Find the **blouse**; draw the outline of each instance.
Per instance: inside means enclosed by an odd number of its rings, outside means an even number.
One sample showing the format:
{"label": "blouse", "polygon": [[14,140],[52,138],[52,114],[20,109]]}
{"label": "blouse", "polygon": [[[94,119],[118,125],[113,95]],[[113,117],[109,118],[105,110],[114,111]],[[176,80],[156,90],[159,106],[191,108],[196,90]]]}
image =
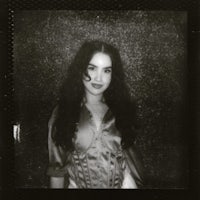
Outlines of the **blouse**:
{"label": "blouse", "polygon": [[73,151],[67,152],[60,146],[55,145],[52,136],[56,130],[53,124],[56,117],[56,109],[53,113],[49,123],[48,145],[49,153],[49,164],[47,172],[47,175],[54,177],[65,177],[68,181],[65,187],[72,188],[138,188],[141,184],[141,178],[131,156],[134,157],[134,151],[126,151],[121,148],[121,135],[115,125],[115,119],[110,109],[109,108],[103,118],[103,119],[99,129],[97,129],[91,113],[84,103],[81,108],[80,120],[76,127],[76,131],[72,140],[74,148]]}

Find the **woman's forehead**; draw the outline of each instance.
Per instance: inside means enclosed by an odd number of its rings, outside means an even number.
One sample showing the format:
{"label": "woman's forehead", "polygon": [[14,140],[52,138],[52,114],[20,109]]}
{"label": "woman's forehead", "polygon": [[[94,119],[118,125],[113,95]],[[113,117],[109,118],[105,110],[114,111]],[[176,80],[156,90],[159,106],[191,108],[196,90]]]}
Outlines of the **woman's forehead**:
{"label": "woman's forehead", "polygon": [[90,64],[92,64],[96,66],[109,67],[113,66],[112,65],[112,62],[111,57],[107,54],[100,52],[98,52],[94,54],[89,63]]}

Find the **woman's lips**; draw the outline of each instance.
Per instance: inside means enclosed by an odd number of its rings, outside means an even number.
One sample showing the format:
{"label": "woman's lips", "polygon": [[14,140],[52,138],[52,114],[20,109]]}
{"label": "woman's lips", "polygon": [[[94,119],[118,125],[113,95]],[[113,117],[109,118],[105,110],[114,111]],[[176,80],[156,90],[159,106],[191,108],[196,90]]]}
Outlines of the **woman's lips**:
{"label": "woman's lips", "polygon": [[99,89],[104,85],[92,83],[91,85],[96,89]]}

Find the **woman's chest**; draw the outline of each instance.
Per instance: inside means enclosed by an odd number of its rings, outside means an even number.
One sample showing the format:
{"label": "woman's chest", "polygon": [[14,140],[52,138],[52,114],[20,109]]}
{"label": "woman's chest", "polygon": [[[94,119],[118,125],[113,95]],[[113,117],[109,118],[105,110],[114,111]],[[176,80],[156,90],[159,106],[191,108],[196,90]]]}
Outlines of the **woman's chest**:
{"label": "woman's chest", "polygon": [[73,139],[72,139],[75,150],[76,150],[81,153],[87,152],[88,150],[92,148],[100,151],[102,149],[107,149],[110,151],[114,152],[119,151],[117,150],[121,148],[121,139],[119,131],[116,129],[115,124],[115,119],[113,118],[106,122],[100,122],[100,124],[98,128],[97,126],[93,120],[94,119],[90,119],[82,121],[77,125],[77,128]]}

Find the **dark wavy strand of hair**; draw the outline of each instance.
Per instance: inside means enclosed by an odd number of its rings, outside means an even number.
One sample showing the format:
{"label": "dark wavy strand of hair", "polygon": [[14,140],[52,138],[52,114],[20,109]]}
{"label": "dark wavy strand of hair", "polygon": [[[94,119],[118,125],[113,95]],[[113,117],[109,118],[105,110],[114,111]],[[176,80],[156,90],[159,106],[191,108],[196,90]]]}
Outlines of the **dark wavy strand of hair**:
{"label": "dark wavy strand of hair", "polygon": [[122,144],[123,148],[129,147],[133,142],[135,138],[136,134],[136,129],[135,104],[131,102],[131,99],[128,92],[127,88],[125,84],[124,75],[121,59],[118,50],[112,46],[103,42],[97,41],[93,41],[91,42],[85,42],[81,47],[77,53],[73,61],[69,67],[68,71],[67,78],[64,82],[60,90],[60,96],[58,104],[58,115],[55,123],[57,130],[56,134],[53,138],[57,144],[63,147],[68,150],[73,149],[72,139],[76,130],[76,125],[79,121],[81,107],[81,103],[83,99],[85,93],[84,88],[82,81],[83,74],[88,75],[86,70],[89,62],[94,54],[97,52],[102,52],[102,51],[110,56],[112,61],[112,79],[109,87],[104,93],[105,102],[108,106],[115,117],[117,129],[121,132],[122,136]]}

